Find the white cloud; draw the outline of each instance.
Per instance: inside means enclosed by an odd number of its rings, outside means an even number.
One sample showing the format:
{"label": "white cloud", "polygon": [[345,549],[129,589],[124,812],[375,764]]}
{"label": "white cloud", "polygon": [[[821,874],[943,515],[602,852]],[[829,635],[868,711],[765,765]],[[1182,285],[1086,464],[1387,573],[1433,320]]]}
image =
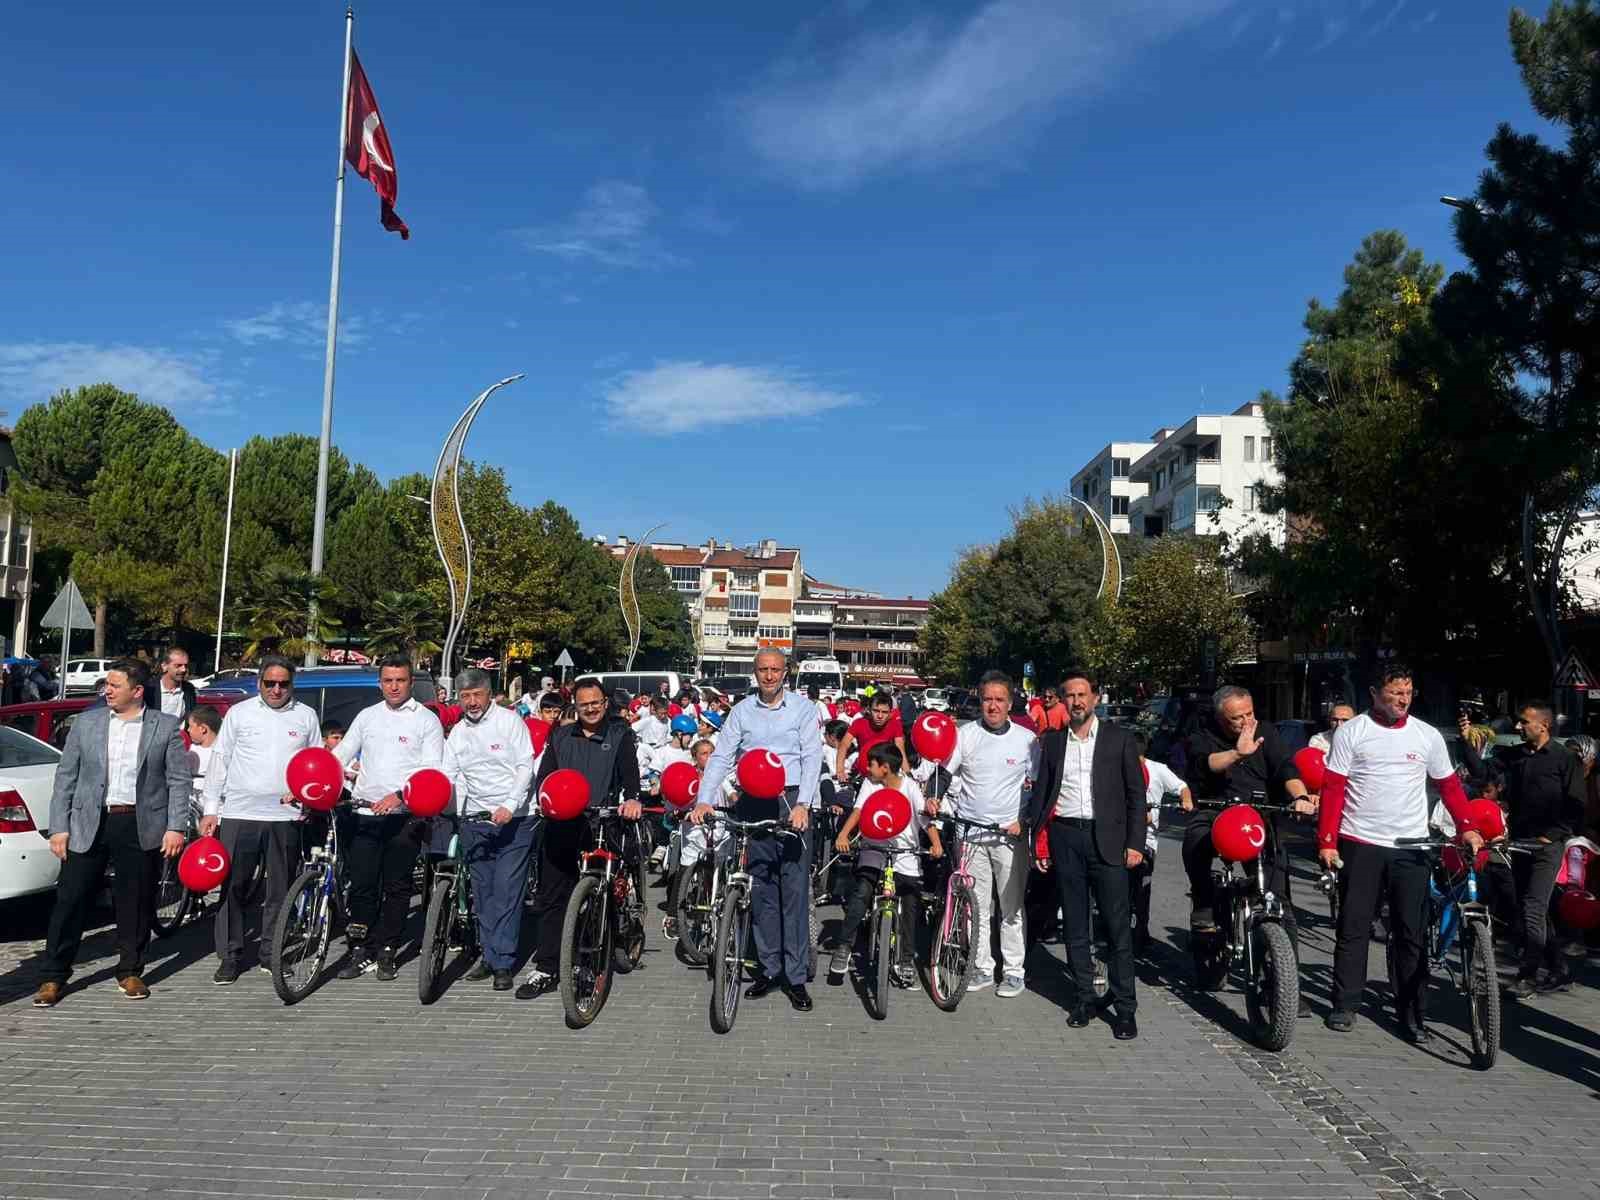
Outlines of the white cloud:
{"label": "white cloud", "polygon": [[721,426],[806,417],[856,403],[854,395],[817,386],[801,376],[780,369],[694,362],[667,362],[646,370],[625,372],[607,388],[603,399],[612,425],[647,434],[674,434]]}
{"label": "white cloud", "polygon": [[[294,302],[275,302],[266,309],[250,316],[223,321],[223,326],[232,337],[248,345],[264,343],[282,343],[296,346],[322,348],[326,343],[327,305],[310,301]],[[367,341],[366,323],[362,316],[341,316],[339,327],[339,344],[350,349]]]}
{"label": "white cloud", "polygon": [[210,369],[198,358],[157,348],[65,342],[0,344],[0,394],[24,406],[43,401],[62,389],[105,382],[177,412],[219,412],[228,409]]}
{"label": "white cloud", "polygon": [[1141,50],[1232,7],[1236,0],[987,0],[965,21],[950,24],[923,15],[897,27],[874,27],[832,46],[786,57],[756,86],[734,101],[732,115],[755,151],[777,171],[801,186],[840,189],[880,172],[988,160],[1003,154],[1068,99],[1101,91]]}
{"label": "white cloud", "polygon": [[578,209],[568,221],[559,225],[531,227],[514,230],[513,234],[529,249],[574,261],[586,260],[618,268],[641,268],[674,265],[682,260],[664,249],[650,231],[660,212],[644,187],[616,180],[597,183],[588,188]]}

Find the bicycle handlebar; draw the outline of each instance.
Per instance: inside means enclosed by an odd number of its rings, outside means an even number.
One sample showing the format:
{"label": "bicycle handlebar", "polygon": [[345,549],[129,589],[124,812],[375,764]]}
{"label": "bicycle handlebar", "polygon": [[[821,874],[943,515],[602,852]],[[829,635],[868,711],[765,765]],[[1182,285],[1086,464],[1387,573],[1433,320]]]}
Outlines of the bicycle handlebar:
{"label": "bicycle handlebar", "polygon": [[755,821],[743,821],[728,815],[723,810],[714,810],[707,815],[707,819],[717,821],[739,831],[756,833],[765,832],[773,832],[779,835],[799,836],[799,831],[794,829],[786,820],[770,819]]}

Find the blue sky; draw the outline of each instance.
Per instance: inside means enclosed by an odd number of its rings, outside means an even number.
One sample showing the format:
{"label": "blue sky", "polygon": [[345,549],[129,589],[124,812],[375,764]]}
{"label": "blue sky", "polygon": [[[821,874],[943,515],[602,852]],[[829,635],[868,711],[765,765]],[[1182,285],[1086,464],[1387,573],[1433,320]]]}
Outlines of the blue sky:
{"label": "blue sky", "polygon": [[[384,476],[431,467],[439,441],[470,396],[500,376],[528,372],[479,417],[467,453],[504,467],[521,501],[560,500],[593,532],[634,534],[665,520],[664,538],[799,544],[813,574],[905,595],[938,589],[958,548],[1000,536],[1021,497],[1056,491],[1097,447],[1206,410],[1226,410],[1283,381],[1308,296],[1331,297],[1362,235],[1394,226],[1447,266],[1458,264],[1440,192],[1471,193],[1496,121],[1533,125],[1505,40],[1507,5],[1480,0],[969,0],[957,2],[429,4],[401,1],[357,9],[356,42],[393,140],[409,243],[380,229],[374,192],[353,174],[348,185],[335,441]],[[267,11],[169,4],[22,6],[7,15],[6,150],[0,164],[0,403],[15,415],[59,387],[107,379],[164,404],[218,449],[260,433],[316,432],[320,404],[343,5],[284,2]]]}

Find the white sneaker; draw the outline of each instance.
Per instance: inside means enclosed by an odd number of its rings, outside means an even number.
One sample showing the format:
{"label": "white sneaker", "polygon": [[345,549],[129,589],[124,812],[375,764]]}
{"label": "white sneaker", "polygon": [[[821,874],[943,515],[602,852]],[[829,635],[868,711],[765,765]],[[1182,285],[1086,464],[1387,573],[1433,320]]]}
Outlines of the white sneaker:
{"label": "white sneaker", "polygon": [[982,971],[974,970],[968,975],[967,991],[972,992],[993,986],[992,971]]}
{"label": "white sneaker", "polygon": [[1023,993],[1025,986],[1022,976],[1007,974],[996,990],[996,996],[1003,998],[1013,998]]}

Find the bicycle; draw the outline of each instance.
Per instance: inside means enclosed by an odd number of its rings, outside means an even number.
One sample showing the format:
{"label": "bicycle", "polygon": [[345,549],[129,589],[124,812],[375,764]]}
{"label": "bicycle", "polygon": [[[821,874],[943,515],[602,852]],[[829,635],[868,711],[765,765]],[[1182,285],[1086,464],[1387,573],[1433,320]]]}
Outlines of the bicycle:
{"label": "bicycle", "polygon": [[892,852],[885,851],[878,892],[869,911],[870,918],[866,966],[862,973],[867,1011],[878,1021],[886,1018],[890,986],[895,983],[893,968],[900,963],[899,930],[902,899],[896,887],[893,859],[900,854],[910,853],[936,862],[930,851],[900,849]]}
{"label": "bicycle", "polygon": [[[564,915],[558,981],[568,1027],[585,1028],[597,1018],[607,999],[614,974],[628,973],[639,963],[644,949],[647,906],[646,861],[637,821],[622,821],[619,806],[589,809],[595,848],[580,853],[580,873]],[[663,811],[646,807],[646,813]]]}
{"label": "bicycle", "polygon": [[802,837],[786,820],[772,819],[748,822],[739,820],[721,812],[713,812],[706,818],[727,826],[734,836],[728,858],[731,868],[726,874],[725,887],[717,913],[717,931],[712,953],[712,991],[710,1020],[713,1030],[722,1034],[730,1033],[736,1017],[745,968],[755,966],[746,956],[751,936],[752,908],[752,882],[748,867],[749,843],[755,835]]}
{"label": "bicycle", "polygon": [[[177,865],[181,858],[181,854],[163,858],[156,890],[155,911],[152,920],[152,934],[164,938],[175,934],[190,918],[199,919],[207,909],[205,897],[191,892],[177,876]],[[202,815],[200,802],[197,797],[191,802],[188,827],[185,833],[184,849],[198,837],[198,825]]]}
{"label": "bicycle", "polygon": [[924,984],[932,1000],[941,1011],[954,1013],[965,993],[978,938],[975,881],[968,868],[969,861],[966,842],[960,831],[975,829],[1005,833],[1002,826],[992,823],[976,822],[953,816],[937,818],[958,831],[947,845],[946,859],[951,865],[942,896],[931,888],[925,895],[927,926],[934,930],[924,971]]}
{"label": "bicycle", "polygon": [[[1228,913],[1218,932],[1192,936],[1192,950],[1199,987],[1207,991],[1219,990],[1232,967],[1241,974],[1252,1036],[1263,1049],[1283,1051],[1292,1040],[1299,1009],[1298,961],[1293,943],[1283,925],[1284,903],[1266,883],[1281,852],[1274,814],[1293,812],[1292,805],[1266,805],[1263,793],[1253,793],[1250,804],[1263,815],[1263,843],[1253,863],[1231,863],[1213,874],[1216,909]],[[1196,800],[1199,807],[1226,809],[1239,801]]]}
{"label": "bicycle", "polygon": [[[1396,839],[1396,846],[1428,851],[1431,867],[1423,914],[1425,967],[1442,966],[1455,986],[1465,994],[1468,1007],[1473,1066],[1488,1071],[1497,1060],[1501,1030],[1500,1002],[1490,913],[1487,904],[1479,900],[1476,857],[1452,840],[1436,836]],[[1385,955],[1391,994],[1396,1003],[1398,1020],[1405,1021],[1407,1015],[1399,1012],[1400,993],[1394,937],[1386,942]],[[1442,861],[1445,849],[1456,850],[1460,871],[1453,871]],[[1451,950],[1458,950],[1459,969],[1451,964]],[[1517,849],[1515,842],[1502,849]]]}
{"label": "bicycle", "polygon": [[716,837],[710,827],[685,824],[675,834],[683,845],[693,838],[701,839],[703,847],[698,858],[688,866],[679,865],[672,906],[678,929],[677,953],[681,960],[693,967],[705,967],[709,965],[717,931],[717,917],[725,889],[728,870],[723,838]]}
{"label": "bicycle", "polygon": [[[450,837],[446,856],[432,866],[431,892],[427,906],[419,958],[419,1001],[425,1005],[433,1003],[442,992],[441,983],[451,947],[475,957],[479,948],[478,926],[472,897],[471,878],[460,828],[458,823]],[[490,815],[485,812],[460,817],[459,821],[480,821],[492,823]]]}
{"label": "bicycle", "polygon": [[[290,886],[282,904],[272,936],[271,973],[275,991],[286,1006],[296,1003],[312,991],[319,981],[335,929],[346,918],[346,902],[336,809],[328,813],[327,831],[322,846],[313,846],[307,855],[308,865]],[[340,807],[370,811],[370,803],[351,803]]]}

